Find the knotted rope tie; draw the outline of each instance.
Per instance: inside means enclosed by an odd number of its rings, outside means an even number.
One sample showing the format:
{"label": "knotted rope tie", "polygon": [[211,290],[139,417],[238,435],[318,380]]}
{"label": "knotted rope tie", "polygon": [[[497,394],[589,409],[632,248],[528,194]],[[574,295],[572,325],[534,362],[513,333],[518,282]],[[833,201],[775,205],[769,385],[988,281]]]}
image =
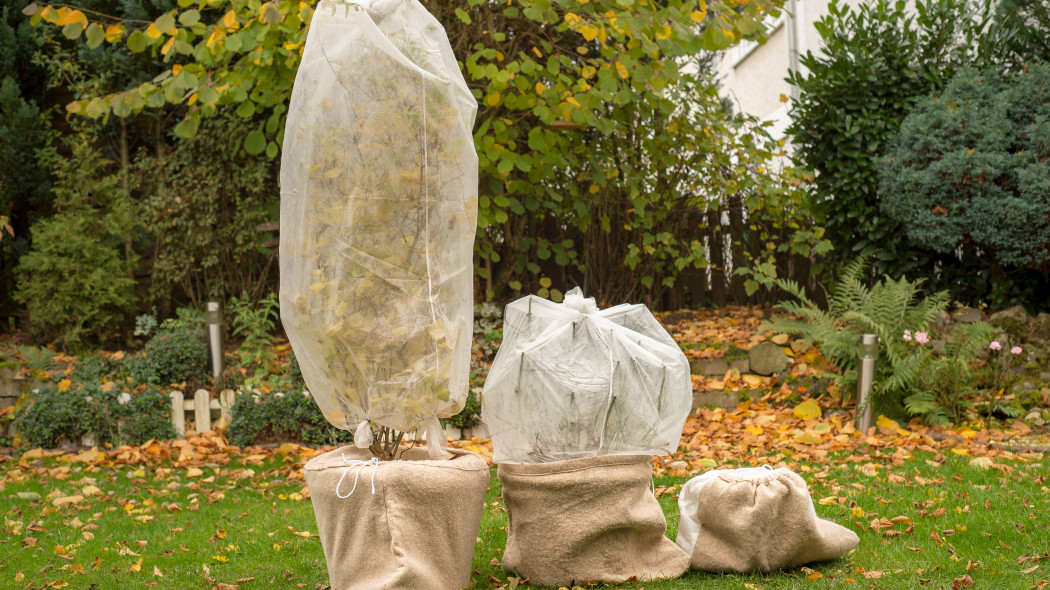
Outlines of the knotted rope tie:
{"label": "knotted rope tie", "polygon": [[[373,471],[371,485],[371,493],[375,493],[374,479],[379,463],[379,459],[373,456],[369,461],[359,460],[346,460],[345,453],[341,453],[343,462],[348,465],[342,476],[336,486],[336,494],[338,498],[343,499],[350,497],[356,489],[361,470],[367,466],[372,465]],[[354,485],[349,493],[345,496],[340,494],[339,491],[342,482],[350,470],[355,467],[359,468],[355,476]]]}

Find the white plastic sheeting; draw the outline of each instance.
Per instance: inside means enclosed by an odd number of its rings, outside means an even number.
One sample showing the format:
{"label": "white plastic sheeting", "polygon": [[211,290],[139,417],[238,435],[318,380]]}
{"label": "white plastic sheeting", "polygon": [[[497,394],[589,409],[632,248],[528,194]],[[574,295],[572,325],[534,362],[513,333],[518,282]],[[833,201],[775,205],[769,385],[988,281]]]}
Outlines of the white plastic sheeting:
{"label": "white plastic sheeting", "polygon": [[477,210],[477,157],[471,137],[477,106],[461,74],[442,25],[416,0],[323,0],[316,8],[293,90],[284,138],[281,174],[281,317],[308,387],[329,422],[341,429],[363,432],[364,420],[403,431],[422,429],[437,433],[437,419],[460,411],[467,396],[473,314],[472,259]]}
{"label": "white plastic sheeting", "polygon": [[505,312],[503,340],[486,381],[482,397],[482,416],[492,435],[495,462],[542,462],[612,454],[670,454],[676,450],[693,398],[688,360],[664,328],[644,305],[620,305],[599,311],[592,298],[584,298],[578,287],[568,292],[562,305],[532,295],[510,303]]}

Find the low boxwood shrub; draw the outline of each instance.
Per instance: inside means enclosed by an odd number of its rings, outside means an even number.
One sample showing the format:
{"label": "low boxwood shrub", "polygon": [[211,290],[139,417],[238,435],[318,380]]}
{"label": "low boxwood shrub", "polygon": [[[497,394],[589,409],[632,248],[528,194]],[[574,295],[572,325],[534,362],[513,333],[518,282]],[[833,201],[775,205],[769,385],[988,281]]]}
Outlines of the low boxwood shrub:
{"label": "low boxwood shrub", "polygon": [[30,446],[49,448],[53,448],[68,444],[79,444],[82,436],[91,432],[93,420],[91,416],[93,407],[87,396],[78,387],[71,391],[61,392],[53,388],[43,388],[35,391],[31,396],[32,402],[21,410],[14,421],[14,427],[19,434]]}
{"label": "low boxwood shrub", "polygon": [[174,438],[176,434],[171,423],[171,399],[158,388],[152,387],[140,392],[130,394],[130,399],[125,403],[120,402],[121,393],[115,389],[104,391],[96,383],[72,383],[64,392],[54,388],[43,388],[30,394],[30,402],[20,409],[14,420],[14,427],[26,444],[35,447],[53,448],[70,444],[79,445],[83,436],[89,436],[98,444],[109,442],[116,444],[138,444],[150,439],[164,440]]}
{"label": "low boxwood shrub", "polygon": [[209,375],[209,358],[203,330],[199,325],[184,325],[161,331],[148,341],[141,353],[131,360],[130,376],[138,382],[154,385],[165,385],[184,382],[198,382],[204,380]]}
{"label": "low boxwood shrub", "polygon": [[232,411],[233,417],[227,433],[230,444],[242,447],[269,442],[301,442],[313,445],[345,443],[353,440],[352,433],[335,428],[328,423],[314,400],[303,390],[286,393],[258,394],[243,393],[237,396]]}
{"label": "low boxwood shrub", "polygon": [[132,396],[131,400],[121,407],[124,419],[120,424],[121,443],[139,444],[151,439],[162,440],[169,440],[178,437],[171,420],[172,405],[171,397],[158,387],[151,387],[144,391]]}

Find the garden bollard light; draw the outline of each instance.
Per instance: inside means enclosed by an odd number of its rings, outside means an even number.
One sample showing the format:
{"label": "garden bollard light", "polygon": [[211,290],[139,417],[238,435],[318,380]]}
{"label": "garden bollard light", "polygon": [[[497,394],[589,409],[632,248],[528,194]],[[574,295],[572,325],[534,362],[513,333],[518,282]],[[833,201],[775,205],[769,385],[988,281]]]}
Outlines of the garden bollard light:
{"label": "garden bollard light", "polygon": [[857,423],[857,430],[866,433],[873,423],[873,406],[869,395],[873,382],[878,351],[878,337],[873,334],[862,334],[859,349]]}
{"label": "garden bollard light", "polygon": [[207,311],[206,316],[208,327],[208,336],[211,359],[213,379],[218,379],[223,370],[223,351],[220,303],[211,301],[207,303]]}

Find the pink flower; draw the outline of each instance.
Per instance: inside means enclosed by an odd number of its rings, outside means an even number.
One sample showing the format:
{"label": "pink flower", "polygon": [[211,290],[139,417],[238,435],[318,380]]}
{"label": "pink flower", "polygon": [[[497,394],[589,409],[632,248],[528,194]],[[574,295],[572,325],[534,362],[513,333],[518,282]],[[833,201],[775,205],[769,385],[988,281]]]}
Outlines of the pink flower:
{"label": "pink flower", "polygon": [[930,338],[926,332],[917,332],[914,336],[916,342],[920,344],[925,344],[929,342]]}
{"label": "pink flower", "polygon": [[1019,346],[1013,346],[1010,351],[1013,355],[1017,355],[1022,353],[1022,348]]}
{"label": "pink flower", "polygon": [[992,350],[997,351],[1001,350],[1002,346],[1001,345],[998,341],[993,341],[989,344],[989,348]]}
{"label": "pink flower", "polygon": [[912,334],[910,330],[905,330],[903,334],[903,340],[907,341],[911,341],[912,339]]}

